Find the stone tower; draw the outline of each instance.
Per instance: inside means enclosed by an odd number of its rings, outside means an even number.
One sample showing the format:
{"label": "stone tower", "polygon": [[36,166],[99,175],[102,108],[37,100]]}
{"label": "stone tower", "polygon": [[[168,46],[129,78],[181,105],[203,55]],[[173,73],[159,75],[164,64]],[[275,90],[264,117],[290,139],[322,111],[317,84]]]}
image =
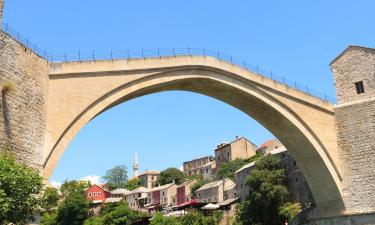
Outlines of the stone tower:
{"label": "stone tower", "polygon": [[335,110],[336,124],[340,157],[342,162],[343,188],[343,193],[345,204],[347,209],[347,213],[366,213],[375,211],[375,107],[375,49],[353,46],[349,46],[346,50],[335,59],[331,64],[331,68],[333,73],[337,95],[337,103]]}
{"label": "stone tower", "polygon": [[135,153],[134,158],[134,162],[133,169],[134,177],[138,177],[139,173],[138,157],[137,153]]}

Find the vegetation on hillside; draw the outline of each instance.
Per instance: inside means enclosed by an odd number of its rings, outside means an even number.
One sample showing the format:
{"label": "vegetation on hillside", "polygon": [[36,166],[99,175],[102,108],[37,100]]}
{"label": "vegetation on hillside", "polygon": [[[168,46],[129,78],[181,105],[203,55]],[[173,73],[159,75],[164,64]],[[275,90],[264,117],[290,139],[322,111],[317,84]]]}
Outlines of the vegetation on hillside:
{"label": "vegetation on hillside", "polygon": [[230,161],[226,163],[221,164],[217,171],[216,175],[216,179],[218,180],[226,178],[229,178],[233,180],[235,172],[245,165],[249,163],[253,162],[261,158],[263,156],[259,153],[256,154],[256,155],[247,159],[237,159]]}
{"label": "vegetation on hillside", "polygon": [[240,205],[238,215],[238,224],[249,225],[279,225],[286,220],[290,221],[299,211],[298,206],[289,202],[289,195],[285,181],[285,172],[281,167],[279,158],[272,155],[264,156],[256,163],[256,167],[247,179],[247,184],[250,188],[249,197]]}
{"label": "vegetation on hillside", "polygon": [[184,173],[180,170],[176,168],[167,168],[167,169],[161,172],[159,178],[158,177],[158,182],[161,186],[162,185],[174,182],[178,185],[182,183],[186,180],[186,177]]}
{"label": "vegetation on hillside", "polygon": [[137,219],[146,217],[147,215],[144,213],[136,211],[130,209],[126,203],[122,202],[118,203],[113,203],[105,205],[102,210],[100,214],[100,215],[92,217],[86,220],[83,224],[84,225],[129,225],[133,223],[131,222]]}
{"label": "vegetation on hillside", "polygon": [[39,211],[41,205],[42,187],[43,189],[42,178],[36,170],[22,164],[16,162],[15,158],[5,149],[0,155],[0,224],[7,224],[11,223],[16,224],[24,224],[32,219],[35,214]]}
{"label": "vegetation on hillside", "polygon": [[76,181],[74,180],[70,181],[66,180],[62,185],[60,189],[63,199],[61,203],[53,209],[44,213],[41,220],[41,225],[80,225],[88,218],[89,203],[86,198],[84,190],[91,185],[86,181]]}
{"label": "vegetation on hillside", "polygon": [[132,179],[127,181],[124,186],[125,189],[130,190],[130,191],[135,189],[141,186],[142,186],[140,179],[136,178],[134,178]]}
{"label": "vegetation on hillside", "polygon": [[151,220],[151,221],[150,225],[218,225],[222,219],[224,215],[220,212],[216,212],[213,216],[205,216],[201,213],[197,212],[192,212],[180,217],[167,217],[160,213],[156,213]]}

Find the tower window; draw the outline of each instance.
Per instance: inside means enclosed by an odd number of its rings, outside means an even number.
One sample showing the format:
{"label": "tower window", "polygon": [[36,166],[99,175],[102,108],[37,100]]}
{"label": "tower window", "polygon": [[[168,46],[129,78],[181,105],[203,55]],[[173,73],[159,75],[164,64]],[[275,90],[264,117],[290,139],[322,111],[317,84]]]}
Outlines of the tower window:
{"label": "tower window", "polygon": [[355,82],[355,86],[357,94],[365,93],[364,92],[364,88],[363,81],[358,81],[360,82]]}

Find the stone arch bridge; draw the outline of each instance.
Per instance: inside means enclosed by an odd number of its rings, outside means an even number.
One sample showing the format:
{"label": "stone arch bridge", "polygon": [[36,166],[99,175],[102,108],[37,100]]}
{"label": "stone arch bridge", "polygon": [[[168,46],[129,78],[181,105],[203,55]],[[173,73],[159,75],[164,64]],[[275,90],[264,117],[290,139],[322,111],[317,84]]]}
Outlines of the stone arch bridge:
{"label": "stone arch bridge", "polygon": [[46,178],[50,176],[59,159],[69,144],[82,127],[99,114],[116,105],[134,98],[153,93],[171,90],[181,90],[190,91],[213,97],[231,105],[252,117],[274,134],[287,148],[296,160],[307,180],[318,206],[318,212],[332,212],[336,213],[344,208],[341,191],[342,177],[340,173],[340,165],[335,127],[334,106],[330,103],[248,70],[210,56],[181,56],[111,60],[50,63],[49,68],[49,79],[47,105],[46,134],[45,138],[43,171]]}

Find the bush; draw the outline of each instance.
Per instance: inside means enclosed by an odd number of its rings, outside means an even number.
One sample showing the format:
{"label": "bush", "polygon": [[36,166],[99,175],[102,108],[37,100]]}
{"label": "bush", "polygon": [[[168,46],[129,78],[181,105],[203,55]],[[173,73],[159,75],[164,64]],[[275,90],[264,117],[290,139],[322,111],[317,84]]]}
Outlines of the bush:
{"label": "bush", "polygon": [[42,182],[42,178],[36,170],[22,164],[17,163],[13,156],[5,150],[5,152],[0,154],[0,224],[6,224],[10,223],[19,224],[23,224],[28,222],[33,219],[33,216],[39,211],[41,203],[41,193],[43,185]]}

